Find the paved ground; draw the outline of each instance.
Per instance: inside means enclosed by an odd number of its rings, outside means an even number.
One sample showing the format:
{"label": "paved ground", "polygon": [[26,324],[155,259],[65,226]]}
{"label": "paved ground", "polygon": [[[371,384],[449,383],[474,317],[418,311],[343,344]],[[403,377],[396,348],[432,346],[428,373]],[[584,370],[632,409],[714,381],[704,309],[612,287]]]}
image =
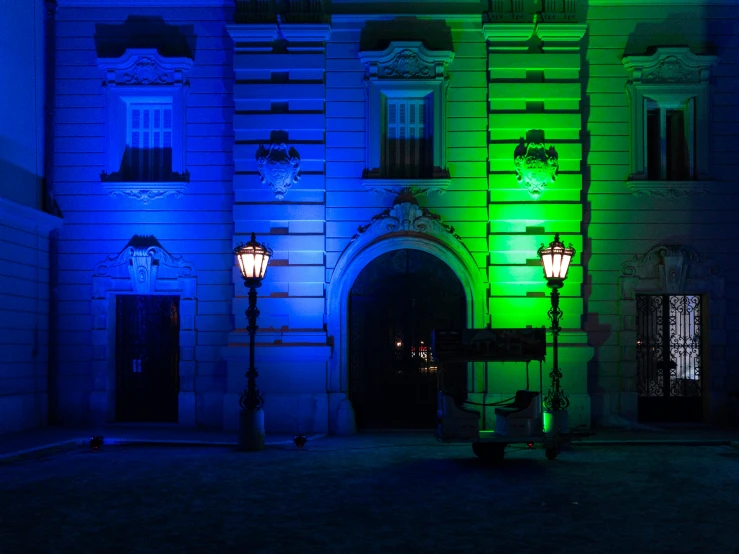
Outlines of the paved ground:
{"label": "paved ground", "polygon": [[239,453],[229,446],[106,445],[100,453],[77,446],[0,461],[0,553],[177,552],[303,553],[383,552],[627,553],[739,553],[739,449],[728,446],[701,446],[592,444],[571,446],[554,461],[547,461],[541,449],[510,451],[502,465],[490,466],[473,457],[469,445],[441,445],[424,433],[394,433],[322,438],[310,441],[302,452],[290,444],[278,444],[256,453]]}

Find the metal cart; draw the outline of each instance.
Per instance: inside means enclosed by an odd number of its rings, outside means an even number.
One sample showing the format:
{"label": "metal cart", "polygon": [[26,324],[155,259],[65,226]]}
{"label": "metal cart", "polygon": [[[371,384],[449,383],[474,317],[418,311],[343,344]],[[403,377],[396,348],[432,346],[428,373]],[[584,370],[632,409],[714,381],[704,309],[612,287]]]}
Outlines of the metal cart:
{"label": "metal cart", "polygon": [[[470,442],[475,455],[487,461],[501,461],[509,444],[519,444],[532,448],[538,444],[543,446],[546,457],[550,460],[556,459],[562,444],[570,439],[568,434],[556,429],[546,433],[543,408],[543,364],[546,348],[546,332],[543,327],[518,329],[469,329],[462,331],[435,330],[432,335],[432,349],[434,357],[439,364],[437,425],[436,438],[442,442]],[[450,394],[444,372],[446,364],[478,361],[489,362],[526,362],[526,389],[518,390],[512,402],[503,402],[484,404],[459,399]],[[494,407],[496,419],[495,430],[480,430],[481,413],[472,407]],[[529,366],[532,361],[539,361],[539,390],[530,390]]]}

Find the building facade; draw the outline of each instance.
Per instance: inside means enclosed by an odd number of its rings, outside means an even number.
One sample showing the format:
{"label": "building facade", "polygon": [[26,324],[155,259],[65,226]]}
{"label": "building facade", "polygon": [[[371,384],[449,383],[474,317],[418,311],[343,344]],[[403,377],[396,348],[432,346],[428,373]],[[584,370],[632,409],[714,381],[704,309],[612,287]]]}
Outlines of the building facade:
{"label": "building facade", "polygon": [[[232,251],[253,233],[275,251],[258,300],[257,364],[267,432],[351,432],[357,428],[433,426],[438,363],[428,353],[431,328],[516,328],[549,326],[550,299],[536,250],[557,234],[577,251],[562,293],[559,355],[571,426],[618,425],[626,421],[688,421],[728,424],[739,392],[739,304],[735,296],[737,189],[739,51],[733,33],[739,9],[730,1],[532,0],[369,2],[305,0],[60,0],[15,8],[25,44],[6,59],[18,71],[2,78],[15,99],[7,104],[2,191],[3,348],[0,405],[6,431],[57,422],[163,421],[235,429],[248,361],[247,296]],[[491,405],[530,385],[525,363],[472,363],[446,369],[447,385],[479,406],[486,429],[495,426]],[[538,367],[531,367],[531,387],[538,383]]]}

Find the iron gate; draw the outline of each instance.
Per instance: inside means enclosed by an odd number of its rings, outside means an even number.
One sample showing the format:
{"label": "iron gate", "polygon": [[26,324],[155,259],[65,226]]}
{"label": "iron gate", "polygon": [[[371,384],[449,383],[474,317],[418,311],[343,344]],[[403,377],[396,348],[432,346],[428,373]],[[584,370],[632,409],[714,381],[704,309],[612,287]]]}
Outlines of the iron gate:
{"label": "iron gate", "polygon": [[643,421],[701,421],[703,416],[701,387],[702,369],[702,326],[700,297],[685,295],[646,295],[636,297],[637,309],[636,323],[637,333],[636,358],[639,419]]}
{"label": "iron gate", "polygon": [[177,422],[178,414],[179,368],[179,296],[142,295],[119,295],[116,299],[116,421],[158,422]]}
{"label": "iron gate", "polygon": [[[435,426],[437,403],[437,364],[431,354],[430,344],[431,332],[434,328],[463,329],[466,325],[465,295],[462,285],[452,270],[436,256],[418,250],[398,250],[381,255],[366,266],[356,280],[350,294],[349,394],[354,406],[357,424],[361,428],[429,428]],[[466,363],[445,365],[447,388],[455,389],[463,398],[466,392]]]}

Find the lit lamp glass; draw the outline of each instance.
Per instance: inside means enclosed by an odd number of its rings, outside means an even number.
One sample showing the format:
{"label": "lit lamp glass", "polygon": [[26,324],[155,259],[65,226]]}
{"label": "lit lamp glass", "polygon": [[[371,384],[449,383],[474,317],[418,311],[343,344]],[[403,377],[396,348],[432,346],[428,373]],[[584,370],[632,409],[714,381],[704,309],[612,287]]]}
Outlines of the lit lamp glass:
{"label": "lit lamp glass", "polygon": [[560,241],[559,234],[556,234],[553,242],[547,247],[542,246],[539,248],[538,253],[542,263],[544,274],[548,282],[548,286],[552,288],[557,288],[561,287],[563,282],[566,278],[570,263],[575,253],[575,249],[571,246],[565,247],[564,243]]}
{"label": "lit lamp glass", "polygon": [[252,232],[251,239],[248,243],[237,246],[234,252],[236,256],[243,279],[251,284],[247,286],[259,286],[258,284],[254,285],[250,283],[258,283],[260,284],[265,275],[268,264],[272,254],[272,250],[263,244],[259,244],[256,240],[256,236]]}

